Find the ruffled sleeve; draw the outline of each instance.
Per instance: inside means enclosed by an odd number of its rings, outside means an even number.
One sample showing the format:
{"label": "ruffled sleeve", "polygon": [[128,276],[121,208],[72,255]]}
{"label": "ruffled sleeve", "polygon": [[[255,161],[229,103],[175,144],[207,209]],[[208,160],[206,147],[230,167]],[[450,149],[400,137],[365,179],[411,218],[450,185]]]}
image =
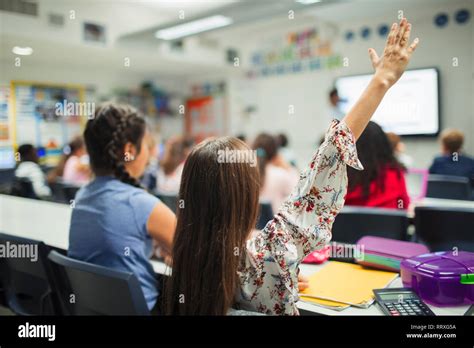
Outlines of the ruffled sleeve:
{"label": "ruffled sleeve", "polygon": [[364,169],[357,157],[354,135],[345,123],[335,120],[328,129],[324,141],[305,170],[301,174],[298,184],[275,216],[262,231],[258,231],[247,241],[247,257],[244,265],[239,272],[241,278],[242,292],[239,300],[245,307],[269,314],[298,314],[296,303],[298,299],[297,274],[299,264],[311,252],[322,248],[330,241],[332,225],[336,216],[343,207],[347,188],[346,165],[360,170]]}

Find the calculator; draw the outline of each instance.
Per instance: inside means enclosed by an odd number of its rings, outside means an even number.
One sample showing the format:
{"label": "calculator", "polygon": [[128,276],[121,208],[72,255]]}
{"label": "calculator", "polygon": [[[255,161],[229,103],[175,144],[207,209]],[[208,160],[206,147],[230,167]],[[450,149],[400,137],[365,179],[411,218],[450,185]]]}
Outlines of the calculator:
{"label": "calculator", "polygon": [[386,289],[375,289],[373,290],[377,304],[378,304],[384,314],[391,316],[433,316],[435,315],[430,309],[418,296],[411,288],[388,288]]}

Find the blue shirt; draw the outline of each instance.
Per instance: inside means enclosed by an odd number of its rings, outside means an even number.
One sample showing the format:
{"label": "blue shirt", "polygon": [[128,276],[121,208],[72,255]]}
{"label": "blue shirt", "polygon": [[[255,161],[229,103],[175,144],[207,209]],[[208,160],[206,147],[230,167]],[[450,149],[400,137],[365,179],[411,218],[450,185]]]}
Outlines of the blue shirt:
{"label": "blue shirt", "polygon": [[157,282],[153,268],[149,260],[152,253],[152,240],[147,231],[146,225],[151,212],[159,200],[143,190],[124,183],[110,176],[98,177],[93,181],[79,190],[76,196],[76,202],[72,214],[69,237],[69,246],[68,255],[72,258],[118,270],[132,272],[137,276],[149,308],[153,308],[158,298]]}
{"label": "blue shirt", "polygon": [[456,162],[452,155],[443,155],[435,158],[429,170],[430,174],[449,175],[466,177],[472,180],[474,177],[474,159],[468,156],[462,155],[458,155]]}

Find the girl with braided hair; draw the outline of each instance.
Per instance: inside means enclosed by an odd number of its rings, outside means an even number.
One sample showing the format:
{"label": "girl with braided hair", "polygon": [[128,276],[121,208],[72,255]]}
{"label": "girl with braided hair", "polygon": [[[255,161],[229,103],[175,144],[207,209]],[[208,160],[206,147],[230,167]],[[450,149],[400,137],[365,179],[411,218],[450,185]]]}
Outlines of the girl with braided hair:
{"label": "girl with braided hair", "polygon": [[91,168],[96,178],[78,191],[72,215],[69,239],[69,257],[115,269],[134,273],[139,281],[149,308],[152,312],[156,312],[159,286],[149,259],[152,253],[154,238],[165,253],[170,251],[176,223],[175,214],[154,196],[145,191],[138,182],[145,169],[149,159],[149,149],[147,145],[151,136],[148,132],[143,118],[138,115],[136,110],[126,105],[105,104],[96,109],[95,117],[88,121],[84,133],[84,138],[89,155]]}

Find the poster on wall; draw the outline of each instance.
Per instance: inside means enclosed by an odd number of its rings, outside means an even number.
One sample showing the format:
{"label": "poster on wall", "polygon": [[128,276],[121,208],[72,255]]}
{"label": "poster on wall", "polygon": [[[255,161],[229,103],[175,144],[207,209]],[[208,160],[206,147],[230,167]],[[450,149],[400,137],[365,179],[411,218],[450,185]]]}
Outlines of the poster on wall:
{"label": "poster on wall", "polygon": [[10,145],[11,143],[10,127],[9,114],[8,102],[9,98],[9,87],[0,87],[0,146]]}
{"label": "poster on wall", "polygon": [[198,143],[207,137],[218,136],[225,134],[225,120],[226,116],[225,107],[225,100],[224,96],[207,96],[197,98],[189,99],[186,104],[186,113],[185,126],[186,134],[193,137]]}
{"label": "poster on wall", "polygon": [[342,66],[342,56],[333,50],[332,36],[329,28],[308,28],[303,30],[287,33],[284,35],[266,39],[256,48],[251,56],[252,69],[248,73],[249,78],[250,77],[291,74],[307,71],[330,69],[338,68]]}
{"label": "poster on wall", "polygon": [[22,84],[14,87],[15,89],[16,140],[16,144],[30,143],[38,146],[42,146],[52,148],[58,148],[63,146],[68,143],[71,138],[81,132],[80,115],[70,114],[65,115],[58,111],[57,104],[64,105],[67,103],[79,103],[80,99],[81,93],[79,88],[73,88],[30,84],[32,85]]}

